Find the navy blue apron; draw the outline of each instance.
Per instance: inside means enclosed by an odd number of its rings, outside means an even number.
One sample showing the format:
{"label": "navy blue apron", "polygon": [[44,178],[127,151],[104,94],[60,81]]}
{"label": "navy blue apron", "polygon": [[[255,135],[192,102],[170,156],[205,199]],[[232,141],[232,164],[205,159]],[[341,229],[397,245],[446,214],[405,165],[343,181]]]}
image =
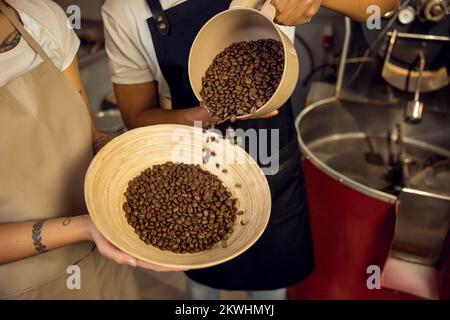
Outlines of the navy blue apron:
{"label": "navy blue apron", "polygon": [[[214,267],[186,272],[187,276],[200,283],[215,288],[230,290],[272,290],[291,286],[307,277],[314,269],[314,261],[306,196],[305,184],[301,168],[299,152],[291,105],[288,101],[279,111],[279,115],[272,118],[241,121],[221,125],[216,128],[224,132],[229,125],[235,129],[279,129],[280,151],[277,155],[280,167],[277,175],[267,176],[272,194],[272,211],[268,227],[256,244],[240,256],[226,263]],[[191,46],[199,30],[213,16],[229,8],[231,0],[188,0],[174,7],[163,11],[159,0],[146,0],[153,16],[147,20],[153,41],[159,65],[170,89],[173,109],[189,108],[199,105],[190,85],[188,74],[188,59]]]}

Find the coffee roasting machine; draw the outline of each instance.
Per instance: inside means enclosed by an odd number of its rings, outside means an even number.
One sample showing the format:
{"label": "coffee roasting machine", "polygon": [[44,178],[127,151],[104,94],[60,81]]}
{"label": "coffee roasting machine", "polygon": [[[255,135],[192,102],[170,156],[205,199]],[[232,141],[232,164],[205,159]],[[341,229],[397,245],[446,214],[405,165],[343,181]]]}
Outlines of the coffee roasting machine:
{"label": "coffee roasting machine", "polygon": [[[302,159],[307,183],[316,262],[315,271],[307,280],[290,290],[291,298],[303,299],[450,299],[450,293],[450,75],[450,0],[403,0],[400,9],[384,16],[381,30],[369,30],[364,26],[345,20],[346,31],[335,95],[312,103],[299,116],[296,123],[302,152]],[[376,278],[378,269],[381,275],[381,288],[369,286],[370,275]],[[360,43],[367,43],[362,49]]]}

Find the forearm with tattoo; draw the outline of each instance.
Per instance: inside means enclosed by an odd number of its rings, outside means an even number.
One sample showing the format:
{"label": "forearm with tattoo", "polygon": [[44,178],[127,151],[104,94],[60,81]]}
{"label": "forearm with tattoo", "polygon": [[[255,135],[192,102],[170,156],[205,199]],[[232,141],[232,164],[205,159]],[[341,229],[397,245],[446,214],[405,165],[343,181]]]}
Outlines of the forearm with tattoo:
{"label": "forearm with tattoo", "polygon": [[[43,225],[45,222],[45,220],[40,220],[35,223],[34,224],[32,230],[32,236],[33,244],[35,248],[36,251],[41,254],[47,252],[47,247],[43,244],[42,239],[41,232]],[[62,222],[62,226],[68,226],[71,222],[71,218],[67,216]]]}
{"label": "forearm with tattoo", "polygon": [[42,243],[42,239],[41,232],[45,220],[39,220],[33,225],[32,232],[32,236],[33,244],[35,248],[36,251],[41,254],[45,253],[47,251],[46,246]]}
{"label": "forearm with tattoo", "polygon": [[91,239],[90,234],[90,218],[86,215],[81,216],[67,217],[43,220],[5,224],[0,224],[0,265],[43,253],[70,244]]}

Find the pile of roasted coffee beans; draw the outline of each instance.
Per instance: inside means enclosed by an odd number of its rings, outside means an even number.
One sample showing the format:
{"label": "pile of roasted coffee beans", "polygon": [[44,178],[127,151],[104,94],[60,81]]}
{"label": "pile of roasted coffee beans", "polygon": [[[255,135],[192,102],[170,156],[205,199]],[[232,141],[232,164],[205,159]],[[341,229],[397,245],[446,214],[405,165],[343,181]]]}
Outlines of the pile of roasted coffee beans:
{"label": "pile of roasted coffee beans", "polygon": [[233,232],[233,228],[238,216],[244,213],[237,209],[238,202],[227,189],[219,178],[213,174],[202,169],[198,165],[178,164],[169,162],[161,165],[156,165],[144,171],[130,182],[125,195],[126,201],[123,206],[128,222],[143,242],[163,250],[167,250],[177,253],[195,253],[210,249],[217,243],[222,242],[222,247],[227,247],[226,242]]}
{"label": "pile of roasted coffee beans", "polygon": [[205,107],[207,107],[216,123],[220,123],[228,119],[234,122],[236,117],[251,114],[264,105],[273,95],[279,85],[284,68],[284,50],[281,42],[273,39],[263,39],[255,41],[234,43],[228,47],[215,58],[202,80],[201,96]]}

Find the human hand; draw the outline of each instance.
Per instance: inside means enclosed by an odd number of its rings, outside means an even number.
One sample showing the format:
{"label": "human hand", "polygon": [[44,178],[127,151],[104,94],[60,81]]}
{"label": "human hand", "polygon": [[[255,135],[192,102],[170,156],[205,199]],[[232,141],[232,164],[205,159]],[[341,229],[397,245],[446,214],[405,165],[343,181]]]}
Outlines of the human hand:
{"label": "human hand", "polygon": [[196,107],[190,108],[183,110],[184,116],[184,121],[181,121],[189,125],[193,125],[195,121],[201,121],[203,127],[207,127],[210,123],[212,119],[211,118],[210,112],[208,110],[205,106],[200,106]]}
{"label": "human hand", "polygon": [[276,11],[275,22],[282,25],[298,25],[309,22],[318,12],[322,3],[322,0],[271,0],[272,5],[275,7]]}
{"label": "human hand", "polygon": [[254,119],[264,119],[271,118],[278,115],[278,110],[276,110],[272,112],[271,113],[260,116],[251,117]]}
{"label": "human hand", "polygon": [[105,257],[121,265],[126,264],[135,267],[139,267],[159,272],[170,272],[187,271],[180,269],[172,268],[168,268],[145,262],[137,259],[118,249],[105,238],[103,236],[94,224],[91,219],[88,215],[86,215],[87,223],[88,239],[92,241],[96,244],[98,251]]}

